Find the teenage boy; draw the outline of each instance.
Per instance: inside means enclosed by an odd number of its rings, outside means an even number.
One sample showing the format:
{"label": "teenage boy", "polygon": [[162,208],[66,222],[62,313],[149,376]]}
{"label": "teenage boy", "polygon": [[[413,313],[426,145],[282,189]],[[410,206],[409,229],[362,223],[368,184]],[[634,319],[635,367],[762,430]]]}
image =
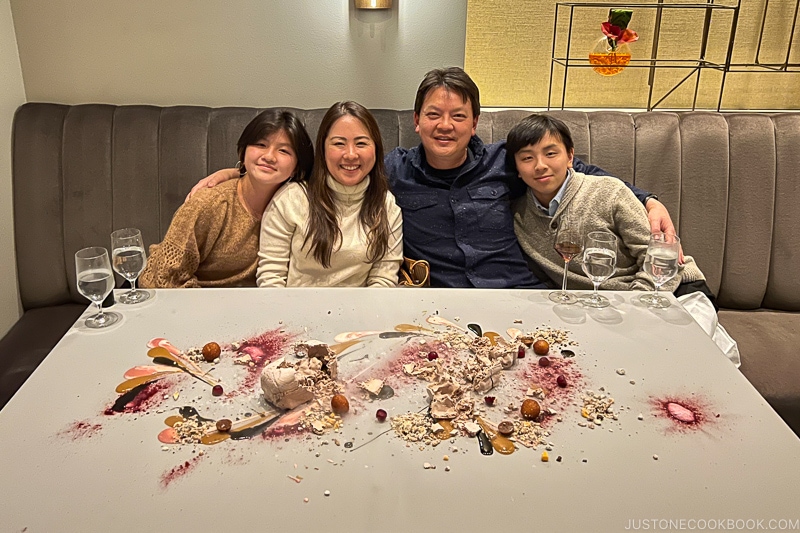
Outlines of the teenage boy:
{"label": "teenage boy", "polygon": [[[514,203],[514,227],[521,246],[527,256],[554,282],[561,282],[563,274],[564,261],[552,247],[559,218],[569,211],[571,218],[581,220],[584,232],[603,230],[613,233],[618,239],[616,270],[612,277],[602,284],[606,290],[653,290],[654,286],[650,277],[641,270],[651,232],[644,206],[623,182],[614,177],[587,175],[574,169],[574,146],[567,124],[555,118],[536,114],[527,117],[512,128],[508,135],[506,145],[506,159],[509,168],[515,171],[527,187],[527,193]],[[690,283],[704,280],[704,276],[690,256],[685,256],[685,261],[678,275],[663,285],[664,291],[673,291],[682,283]],[[592,289],[592,283],[580,270],[578,265],[570,262],[569,285],[575,288]]]}
{"label": "teenage boy", "polygon": [[[474,82],[460,67],[428,71],[418,89],[414,106],[414,122],[422,144],[411,149],[397,148],[384,157],[392,191],[403,212],[404,226],[404,254],[413,259],[425,259],[431,264],[431,285],[435,287],[536,288],[545,286],[530,272],[514,235],[511,199],[522,194],[516,174],[505,166],[505,141],[486,145],[475,134],[480,112],[479,90]],[[650,194],[634,188],[641,201],[645,202],[653,228],[675,232],[666,208]],[[239,175],[237,170],[231,169],[217,172],[194,187],[193,191]],[[575,160],[575,167],[588,173],[605,173],[600,169]]]}
{"label": "teenage boy", "polygon": [[[652,280],[640,270],[646,254],[651,228],[643,205],[623,182],[614,177],[587,175],[575,169],[574,147],[570,132],[565,123],[552,117],[534,114],[527,117],[512,128],[507,137],[506,150],[507,164],[527,186],[527,192],[514,203],[514,225],[520,244],[526,255],[555,283],[562,281],[564,262],[552,246],[559,217],[566,212],[582,221],[584,231],[604,230],[615,234],[618,240],[616,271],[603,285],[606,290],[653,290]],[[714,304],[715,298],[705,282],[704,276],[690,256],[685,256],[679,274],[662,286],[676,295],[684,306],[728,358],[738,367],[741,363],[737,344],[717,321]],[[593,284],[570,262],[569,282],[571,287],[589,289]]]}

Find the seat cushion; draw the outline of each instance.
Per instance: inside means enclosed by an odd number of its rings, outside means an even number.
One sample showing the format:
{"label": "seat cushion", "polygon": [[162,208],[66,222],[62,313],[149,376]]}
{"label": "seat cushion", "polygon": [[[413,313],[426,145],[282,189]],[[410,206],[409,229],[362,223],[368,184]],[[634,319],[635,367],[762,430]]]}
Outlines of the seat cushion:
{"label": "seat cushion", "polygon": [[0,342],[0,410],[5,405],[55,346],[86,308],[86,305],[76,304],[55,305],[26,311]]}
{"label": "seat cushion", "polygon": [[793,430],[800,437],[800,355],[797,350],[800,345],[800,313],[764,310],[744,311],[721,309],[719,313],[719,321],[733,338],[737,341],[742,360],[741,371],[758,391]]}

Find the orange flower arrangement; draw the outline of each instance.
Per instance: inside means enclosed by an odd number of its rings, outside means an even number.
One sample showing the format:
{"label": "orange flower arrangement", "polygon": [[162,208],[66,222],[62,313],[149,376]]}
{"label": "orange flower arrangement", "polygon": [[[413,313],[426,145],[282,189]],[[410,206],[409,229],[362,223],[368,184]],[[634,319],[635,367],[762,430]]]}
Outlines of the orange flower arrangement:
{"label": "orange flower arrangement", "polygon": [[616,50],[618,44],[635,42],[638,38],[638,34],[634,31],[627,28],[632,16],[632,10],[611,9],[609,13],[608,21],[601,24],[602,31],[607,38],[608,43],[612,50]]}
{"label": "orange flower arrangement", "polygon": [[636,32],[627,28],[632,16],[632,11],[621,9],[611,9],[609,12],[608,21],[601,24],[601,28],[605,37],[601,37],[589,55],[589,61],[594,71],[604,76],[612,76],[621,73],[631,60],[631,54],[627,44],[639,40]]}

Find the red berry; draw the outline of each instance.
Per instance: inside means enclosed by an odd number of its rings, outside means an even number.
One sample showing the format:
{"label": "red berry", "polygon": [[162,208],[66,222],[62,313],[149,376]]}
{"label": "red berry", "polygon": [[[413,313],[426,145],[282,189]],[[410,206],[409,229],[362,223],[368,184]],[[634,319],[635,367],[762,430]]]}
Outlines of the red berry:
{"label": "red berry", "polygon": [[564,375],[558,375],[557,379],[556,381],[558,386],[564,388],[567,386],[567,381]]}
{"label": "red berry", "polygon": [[376,413],[376,418],[381,422],[385,421],[387,417],[387,412],[383,409],[378,409]]}
{"label": "red berry", "polygon": [[220,396],[224,393],[222,386],[220,385],[214,385],[212,388],[212,395],[215,396]]}
{"label": "red berry", "polygon": [[486,396],[484,399],[485,403],[489,406],[493,406],[496,398],[493,396]]}
{"label": "red berry", "polygon": [[526,353],[525,346],[519,346],[518,351],[518,358],[524,358]]}
{"label": "red berry", "polygon": [[430,361],[434,361],[432,360],[438,359],[438,353],[433,351],[428,353],[427,358]]}
{"label": "red berry", "polygon": [[538,364],[543,367],[548,367],[550,364],[550,360],[546,357],[540,357],[538,361]]}

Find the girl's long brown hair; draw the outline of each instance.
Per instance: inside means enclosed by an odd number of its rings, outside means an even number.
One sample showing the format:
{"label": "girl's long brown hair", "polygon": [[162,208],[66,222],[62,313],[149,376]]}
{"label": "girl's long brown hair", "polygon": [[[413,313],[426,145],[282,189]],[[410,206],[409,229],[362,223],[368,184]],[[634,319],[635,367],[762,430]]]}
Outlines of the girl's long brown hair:
{"label": "girl's long brown hair", "polygon": [[359,218],[367,236],[367,262],[374,263],[387,253],[390,231],[385,203],[389,187],[384,165],[384,151],[379,127],[373,115],[363,105],[350,101],[336,103],[330,107],[322,119],[316,140],[313,171],[307,183],[306,190],[309,202],[309,216],[308,229],[304,243],[304,247],[310,243],[309,251],[323,267],[329,268],[332,251],[341,247],[342,234],[338,224],[334,193],[326,183],[328,173],[325,156],[325,142],[332,126],[341,117],[349,115],[359,119],[365,127],[375,146],[375,165],[369,174],[370,182],[366,191],[361,208]]}

